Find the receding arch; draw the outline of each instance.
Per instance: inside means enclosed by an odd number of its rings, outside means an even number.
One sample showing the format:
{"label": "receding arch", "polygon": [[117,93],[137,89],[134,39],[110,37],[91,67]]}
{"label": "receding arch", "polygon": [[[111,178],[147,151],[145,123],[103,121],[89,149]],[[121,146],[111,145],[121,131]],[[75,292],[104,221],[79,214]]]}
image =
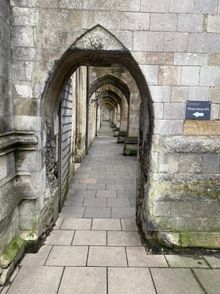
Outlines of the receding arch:
{"label": "receding arch", "polygon": [[127,85],[120,79],[112,75],[106,75],[102,77],[101,77],[94,81],[90,87],[90,91],[89,96],[91,97],[95,91],[96,91],[100,88],[105,85],[112,85],[118,88],[124,95],[125,96],[128,103],[129,105],[130,97],[130,91]]}
{"label": "receding arch", "polygon": [[121,96],[120,98],[118,94],[113,91],[109,90],[105,90],[107,91],[100,92],[97,98],[100,99],[107,97],[110,97],[111,98],[119,104],[120,104],[121,100]]}

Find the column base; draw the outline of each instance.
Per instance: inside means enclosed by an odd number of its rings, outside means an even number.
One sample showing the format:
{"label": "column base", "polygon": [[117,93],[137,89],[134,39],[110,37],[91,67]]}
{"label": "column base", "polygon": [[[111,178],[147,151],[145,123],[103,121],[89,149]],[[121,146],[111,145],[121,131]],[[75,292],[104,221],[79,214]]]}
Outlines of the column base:
{"label": "column base", "polygon": [[127,132],[125,131],[119,131],[118,136],[117,144],[118,143],[119,144],[123,144],[124,143],[127,136]]}
{"label": "column base", "polygon": [[123,153],[125,156],[137,156],[137,155],[138,138],[136,137],[127,137],[125,140],[124,144],[124,148]]}

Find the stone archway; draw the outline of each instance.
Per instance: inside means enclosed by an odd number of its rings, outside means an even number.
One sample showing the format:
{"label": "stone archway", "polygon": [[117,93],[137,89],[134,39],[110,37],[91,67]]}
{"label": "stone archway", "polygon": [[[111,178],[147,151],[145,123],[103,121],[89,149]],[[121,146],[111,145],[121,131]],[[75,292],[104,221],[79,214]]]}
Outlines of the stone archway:
{"label": "stone archway", "polygon": [[[138,89],[141,101],[140,114],[139,139],[139,168],[137,212],[137,217],[139,222],[144,222],[146,218],[144,211],[144,194],[147,189],[150,162],[150,158],[153,129],[153,122],[154,118],[153,113],[153,106],[150,94],[144,75],[136,62],[127,49],[109,32],[102,27],[97,25],[82,36],[67,50],[56,64],[54,68],[51,72],[46,83],[42,99],[42,115],[44,119],[43,123],[45,132],[47,135],[47,141],[54,141],[53,134],[54,133],[53,126],[54,114],[57,110],[60,102],[59,98],[62,87],[74,71],[80,66],[110,66],[116,64],[125,67],[134,79]],[[54,165],[54,154],[55,150],[51,149],[51,143],[49,151],[46,146],[46,166],[48,173],[50,184],[51,175],[49,176],[50,167]]]}

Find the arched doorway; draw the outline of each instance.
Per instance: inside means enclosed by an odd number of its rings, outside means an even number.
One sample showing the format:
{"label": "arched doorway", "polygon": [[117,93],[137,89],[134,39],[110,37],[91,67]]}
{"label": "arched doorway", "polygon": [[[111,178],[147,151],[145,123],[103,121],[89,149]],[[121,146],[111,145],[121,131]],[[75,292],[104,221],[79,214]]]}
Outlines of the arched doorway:
{"label": "arched doorway", "polygon": [[[53,187],[54,191],[59,187],[59,172],[57,171],[56,154],[56,139],[54,135],[54,123],[55,115],[58,111],[61,101],[61,92],[64,86],[72,74],[81,66],[97,66],[106,67],[118,65],[124,67],[130,73],[134,80],[138,89],[141,103],[139,118],[138,164],[137,206],[137,218],[140,224],[147,218],[144,212],[145,203],[144,205],[145,193],[147,191],[151,144],[151,140],[153,132],[153,105],[147,84],[143,74],[136,62],[128,50],[110,33],[100,26],[96,26],[82,36],[66,51],[57,63],[55,67],[50,74],[45,87],[42,99],[42,113],[44,129],[47,137],[46,142],[51,142],[46,145],[46,164],[48,180],[48,187]],[[121,88],[125,93],[128,98],[126,85],[121,84]],[[87,96],[88,102],[91,94],[88,91]],[[63,203],[59,199],[58,203]],[[110,80],[109,76],[105,78]]]}

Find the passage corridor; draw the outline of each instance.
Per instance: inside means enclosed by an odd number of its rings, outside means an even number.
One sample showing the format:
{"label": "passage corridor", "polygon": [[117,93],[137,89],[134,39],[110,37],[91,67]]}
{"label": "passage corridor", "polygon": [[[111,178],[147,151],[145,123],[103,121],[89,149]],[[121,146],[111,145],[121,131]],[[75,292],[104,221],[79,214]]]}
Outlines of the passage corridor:
{"label": "passage corridor", "polygon": [[136,158],[122,156],[123,145],[118,145],[110,129],[105,126],[100,131],[99,136],[89,151],[89,154],[78,169],[70,188],[67,200],[55,227],[37,254],[27,254],[21,263],[14,276],[11,286],[3,289],[3,293],[14,294],[144,294],[202,294],[206,293],[219,294],[220,284],[220,260],[216,257],[201,257],[197,258],[169,255],[155,255],[147,254],[142,246],[135,222]]}

